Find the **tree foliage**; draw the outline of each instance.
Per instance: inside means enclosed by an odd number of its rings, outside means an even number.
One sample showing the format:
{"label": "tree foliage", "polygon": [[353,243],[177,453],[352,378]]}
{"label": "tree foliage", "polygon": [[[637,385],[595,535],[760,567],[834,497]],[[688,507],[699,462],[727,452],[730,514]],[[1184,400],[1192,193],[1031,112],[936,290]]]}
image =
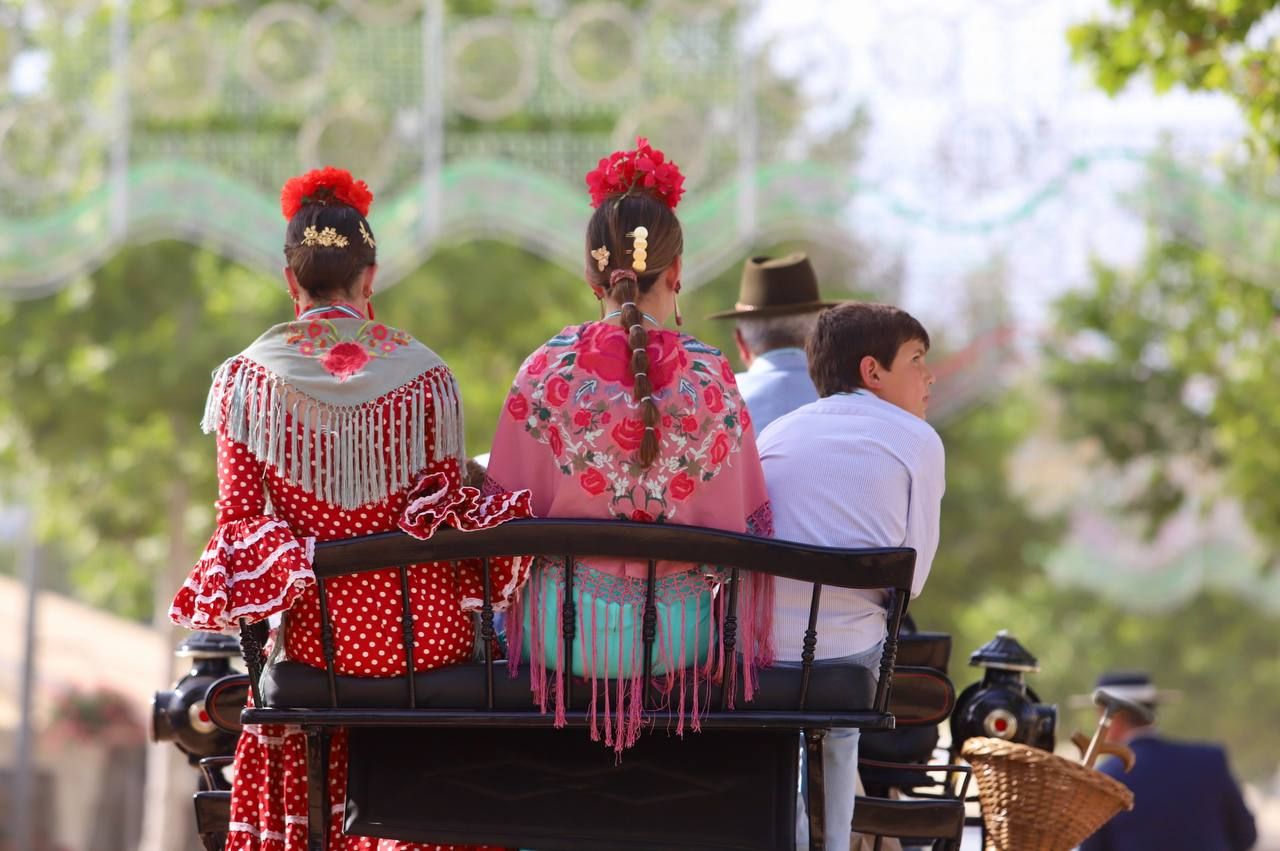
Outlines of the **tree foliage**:
{"label": "tree foliage", "polygon": [[1117,14],[1073,26],[1068,34],[1074,56],[1092,69],[1096,83],[1107,93],[1116,94],[1137,77],[1146,73],[1157,91],[1163,92],[1179,85],[1194,91],[1222,92],[1235,99],[1253,129],[1256,149],[1274,160],[1280,153],[1280,49],[1265,20],[1278,4],[1272,0],[1110,0]]}

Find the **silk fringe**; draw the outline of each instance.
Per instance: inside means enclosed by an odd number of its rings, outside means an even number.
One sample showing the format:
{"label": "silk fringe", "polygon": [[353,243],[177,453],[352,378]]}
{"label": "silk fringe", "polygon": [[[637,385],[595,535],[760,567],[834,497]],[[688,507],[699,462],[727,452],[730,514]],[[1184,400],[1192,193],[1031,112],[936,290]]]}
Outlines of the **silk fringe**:
{"label": "silk fringe", "polygon": [[[357,405],[336,406],[318,402],[255,363],[234,358],[216,370],[201,424],[206,433],[220,432],[247,447],[251,454],[293,484],[325,502],[349,510],[385,501],[390,495],[409,487],[431,462],[452,457],[465,464],[463,413],[456,383],[446,367],[436,367],[380,397]],[[426,452],[428,416],[434,428],[431,460]]]}

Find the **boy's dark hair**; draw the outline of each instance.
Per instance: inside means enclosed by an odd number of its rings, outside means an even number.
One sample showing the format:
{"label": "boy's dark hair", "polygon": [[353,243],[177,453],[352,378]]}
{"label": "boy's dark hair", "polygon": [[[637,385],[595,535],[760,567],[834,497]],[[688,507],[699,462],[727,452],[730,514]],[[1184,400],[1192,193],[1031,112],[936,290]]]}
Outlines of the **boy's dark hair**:
{"label": "boy's dark hair", "polygon": [[930,345],[928,333],[917,319],[899,308],[889,305],[853,302],[839,305],[821,312],[806,347],[810,375],[820,396],[825,397],[863,387],[859,364],[866,355],[873,356],[885,369],[890,369],[900,347],[910,340],[920,340],[927,351]]}

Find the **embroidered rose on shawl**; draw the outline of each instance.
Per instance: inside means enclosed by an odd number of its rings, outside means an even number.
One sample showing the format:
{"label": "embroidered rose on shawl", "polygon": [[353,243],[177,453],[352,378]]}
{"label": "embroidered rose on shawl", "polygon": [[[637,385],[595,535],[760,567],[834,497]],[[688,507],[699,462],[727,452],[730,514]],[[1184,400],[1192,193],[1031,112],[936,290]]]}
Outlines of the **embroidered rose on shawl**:
{"label": "embroidered rose on shawl", "polygon": [[725,380],[733,372],[719,351],[686,336],[667,331],[650,334],[651,376],[655,378],[654,400],[659,409],[659,461],[647,469],[636,465],[636,452],[647,433],[639,409],[631,397],[634,381],[628,381],[629,355],[624,332],[615,327],[592,323],[562,332],[527,360],[506,400],[506,412],[536,441],[545,445],[561,474],[574,478],[584,494],[608,501],[611,516],[648,522],[670,522],[678,516],[681,506],[724,468],[733,465],[744,425],[745,409],[734,385]]}
{"label": "embroidered rose on shawl", "polygon": [[736,386],[736,377],[734,371],[726,359],[721,362],[721,376],[727,385],[732,386]]}
{"label": "embroidered rose on shawl", "polygon": [[546,390],[545,397],[548,404],[556,406],[561,406],[568,400],[570,393],[570,385],[563,377],[556,375],[550,378],[546,383]]}
{"label": "embroidered rose on shawl", "polygon": [[362,346],[355,342],[345,341],[334,346],[320,360],[322,366],[331,374],[338,378],[340,382],[344,382],[359,372],[372,359]]}
{"label": "embroidered rose on shawl", "polygon": [[708,409],[712,413],[719,413],[724,409],[723,392],[719,386],[715,384],[710,384],[703,390],[703,399]]}
{"label": "embroidered rose on shawl", "polygon": [[717,434],[713,442],[710,452],[710,459],[713,464],[720,464],[727,458],[733,446],[733,442],[726,433],[722,431]]}
{"label": "embroidered rose on shawl", "polygon": [[545,371],[548,362],[548,358],[545,352],[539,351],[529,362],[526,368],[526,373],[531,376],[536,377],[540,375]]}
{"label": "embroidered rose on shawl", "polygon": [[748,408],[744,405],[739,412],[741,427],[744,432],[751,428],[752,422]]}
{"label": "embroidered rose on shawl", "polygon": [[387,357],[412,341],[408,334],[380,323],[364,322],[354,333],[345,335],[333,321],[325,319],[291,323],[285,340],[288,344],[297,346],[299,354],[309,357],[318,357],[323,368],[342,382],[359,372],[373,357]]}
{"label": "embroidered rose on shawl", "polygon": [[593,467],[588,469],[579,476],[579,483],[583,490],[594,496],[603,493],[608,484],[607,480],[599,470]]}
{"label": "embroidered rose on shawl", "polygon": [[529,404],[527,399],[521,394],[517,394],[509,398],[506,407],[507,411],[514,419],[523,421],[529,416]]}
{"label": "embroidered rose on shawl", "polygon": [[642,421],[631,417],[627,417],[612,429],[610,433],[615,443],[626,452],[633,452],[639,448],[644,437],[645,427]]}
{"label": "embroidered rose on shawl", "polygon": [[695,482],[686,472],[682,471],[671,480],[669,491],[674,499],[679,500],[685,500],[692,494],[696,487]]}
{"label": "embroidered rose on shawl", "polygon": [[[625,332],[619,327],[595,322],[584,327],[580,337],[577,365],[607,382],[618,384],[628,389],[634,386],[634,376],[631,371],[631,349]],[[651,332],[646,350],[650,363],[647,373],[653,390],[659,391],[671,384],[676,374],[688,367],[688,357],[676,333],[667,331]]]}

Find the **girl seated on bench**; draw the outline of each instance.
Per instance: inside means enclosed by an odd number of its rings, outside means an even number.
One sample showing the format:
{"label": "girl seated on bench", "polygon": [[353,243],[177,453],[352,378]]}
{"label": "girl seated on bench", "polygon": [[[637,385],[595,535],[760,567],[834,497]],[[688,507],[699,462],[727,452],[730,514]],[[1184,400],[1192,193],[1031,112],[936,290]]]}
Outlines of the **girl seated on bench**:
{"label": "girl seated on bench", "polygon": [[[486,490],[531,489],[534,513],[541,517],[608,518],[647,523],[678,523],[772,536],[772,520],[750,418],[738,393],[731,366],[718,350],[663,325],[674,315],[677,325],[683,239],[675,211],[684,179],[675,165],[640,138],[636,150],[615,152],[586,177],[595,211],[588,224],[584,252],[586,280],[601,303],[601,319],[564,329],[528,357],[517,374],[498,425],[489,464]],[[571,594],[578,613],[571,674],[589,678],[591,735],[620,751],[634,743],[641,727],[644,697],[642,628],[648,568],[645,561],[590,559],[574,564]],[[696,731],[710,681],[725,675],[720,629],[727,595],[715,593],[728,576],[713,566],[663,562],[657,567],[657,635],[652,663],[656,684],[679,715],[677,732],[682,733],[687,719]],[[561,559],[537,562],[507,621],[513,671],[523,658],[530,664],[534,697],[545,712],[550,704],[562,724],[565,711],[563,609],[565,566]],[[739,650],[745,656],[744,697],[751,699],[753,666],[770,662],[771,579],[745,575],[739,603]]]}

